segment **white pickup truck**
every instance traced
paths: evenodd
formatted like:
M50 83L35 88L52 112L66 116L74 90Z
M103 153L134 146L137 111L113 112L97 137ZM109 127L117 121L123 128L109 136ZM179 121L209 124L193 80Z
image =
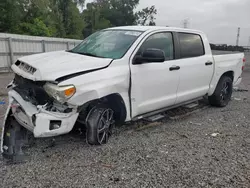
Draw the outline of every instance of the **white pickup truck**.
M17 142L15 138L24 127L33 133L35 137L49 137L69 133L77 122L86 128L86 139L89 144L97 145L107 143L112 131L113 124L136 120L179 106L193 102L207 95L212 106L225 107L230 100L233 87L241 82L241 76L244 65L244 53L213 56L206 36L203 32L179 28L165 27L135 26L128 26L107 29L95 33L86 39L72 50L43 53L20 58L11 67L16 76L10 85L9 98L9 106L7 110L2 133L1 151L6 155L13 155L19 149L15 149Z

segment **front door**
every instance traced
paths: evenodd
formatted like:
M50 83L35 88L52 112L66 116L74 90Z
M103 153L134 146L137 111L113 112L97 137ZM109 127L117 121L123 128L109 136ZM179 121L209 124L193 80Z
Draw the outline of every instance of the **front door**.
M146 39L138 49L136 56L140 56L142 52L146 49L152 48L157 49L164 51L165 55L165 62L161 63L152 62L143 64L136 65L131 62L131 83L132 81L131 90L132 116L132 118L142 114L163 108L169 106L174 105L176 100L177 94L177 90L179 82L179 71L172 67L175 67L174 51L173 38L172 33L168 32L162 32L153 34Z

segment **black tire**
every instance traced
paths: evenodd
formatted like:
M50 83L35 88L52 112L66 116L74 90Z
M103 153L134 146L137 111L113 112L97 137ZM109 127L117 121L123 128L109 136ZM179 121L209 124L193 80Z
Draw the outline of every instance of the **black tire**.
M208 97L209 103L213 106L219 107L223 107L227 106L229 102L231 99L233 88L233 82L231 78L227 76L223 76L219 81L215 90L212 96Z
M91 109L86 119L86 129L87 127L86 135L86 139L88 144L95 145L100 145L105 144L108 142L110 135L111 137L113 127L115 123L114 116L114 111L110 108L105 105L97 104L99 105L97 105Z

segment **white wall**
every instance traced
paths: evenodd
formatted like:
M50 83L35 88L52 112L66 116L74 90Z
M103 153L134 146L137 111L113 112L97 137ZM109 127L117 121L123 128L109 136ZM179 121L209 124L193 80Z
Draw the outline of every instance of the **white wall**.
M27 55L38 53L53 51L71 49L75 46L81 42L81 40L77 40L62 38L39 37L35 36L19 35L15 34L0 33L0 72L8 70L11 64L15 62L17 58Z

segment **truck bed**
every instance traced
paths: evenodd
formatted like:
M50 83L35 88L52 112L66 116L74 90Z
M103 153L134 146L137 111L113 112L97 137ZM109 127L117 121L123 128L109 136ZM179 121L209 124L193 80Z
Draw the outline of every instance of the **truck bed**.
M235 51L224 51L216 50L212 50L212 54L215 55L221 55L232 54L241 53L243 52Z
M213 56L215 64L215 74L212 82L210 83L214 86L218 83L218 79L219 81L221 75L225 72L233 72L234 79L233 81L234 85L238 83L242 73L242 68L244 65L243 59L244 57L244 53L236 52L238 53L234 52L229 54L225 54L227 53L214 55ZM219 74L220 76L218 76Z

